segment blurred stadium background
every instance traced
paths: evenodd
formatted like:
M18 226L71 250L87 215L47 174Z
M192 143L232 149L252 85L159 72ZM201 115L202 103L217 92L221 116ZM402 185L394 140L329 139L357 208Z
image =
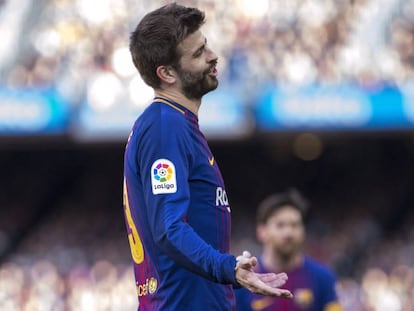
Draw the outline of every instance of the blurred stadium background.
M254 209L262 197L295 186L306 195L311 203L308 225L307 253L331 266L337 272L339 297L347 311L414 311L414 164L414 0L202 0L178 2L200 7L206 11L208 22L204 29L211 46L219 53L220 88L206 97L200 113L200 121L223 172L233 210L233 253L248 249L257 254L260 250L254 236ZM128 35L144 13L168 1L140 0L1 0L0 5L0 78L0 310L58 311L63 310L135 310L136 296L122 209L122 181L123 149L131 124L152 98L152 92L141 80L132 65L128 51Z

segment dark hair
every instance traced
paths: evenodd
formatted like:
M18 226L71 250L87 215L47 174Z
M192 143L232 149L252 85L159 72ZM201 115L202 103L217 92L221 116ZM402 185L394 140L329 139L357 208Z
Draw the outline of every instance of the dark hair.
M157 89L161 83L156 73L157 67L161 65L169 65L177 67L181 56L177 47L187 36L195 32L204 24L205 14L196 8L192 8L186 7L173 3L164 6L151 12L144 16L137 26L134 32L131 33L129 46L133 62L140 74L143 80L150 86Z
M308 203L305 198L301 195L299 191L295 189L291 189L286 192L277 194L271 195L262 201L258 207L257 212L257 222L264 224L271 217L274 212L283 207L288 206L292 207L298 210L304 219L308 205Z

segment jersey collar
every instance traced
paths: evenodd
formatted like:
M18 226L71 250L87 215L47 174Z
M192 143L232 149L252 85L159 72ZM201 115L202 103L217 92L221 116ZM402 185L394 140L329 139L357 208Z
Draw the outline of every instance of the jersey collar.
M191 111L187 108L182 105L181 105L176 102L164 97L159 96L155 96L157 97L154 97L153 102L159 102L167 105L175 109L181 113L194 120L194 119L198 121L198 117Z

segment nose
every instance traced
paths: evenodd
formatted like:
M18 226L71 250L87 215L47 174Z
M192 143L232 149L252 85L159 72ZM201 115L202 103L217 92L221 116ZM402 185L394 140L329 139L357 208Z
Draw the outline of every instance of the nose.
M206 50L207 48L208 60L207 58L208 63L216 62L218 61L218 57L214 51L210 48L207 45Z

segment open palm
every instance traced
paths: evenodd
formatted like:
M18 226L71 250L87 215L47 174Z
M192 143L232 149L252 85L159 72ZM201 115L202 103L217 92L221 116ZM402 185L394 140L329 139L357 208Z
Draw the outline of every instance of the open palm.
M284 285L289 277L284 273L274 274L276 273L258 273L254 272L253 267L257 265L257 258L251 256L249 252L244 252L242 256L237 257L236 278L239 284L246 288L253 293L276 297L287 298L292 298L293 296L290 291L283 289L278 288Z

